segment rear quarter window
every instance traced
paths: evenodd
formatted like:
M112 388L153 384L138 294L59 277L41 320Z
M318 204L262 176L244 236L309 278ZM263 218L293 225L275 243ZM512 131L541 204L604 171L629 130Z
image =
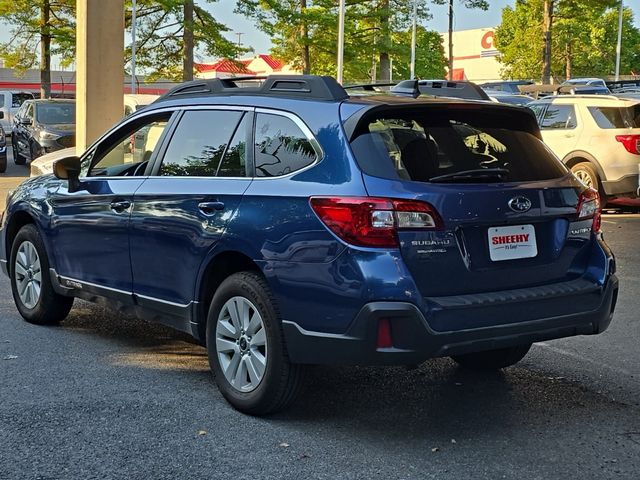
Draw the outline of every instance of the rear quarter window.
M569 172L533 132L513 128L504 113L497 116L476 111L466 112L461 109L432 110L418 111L402 115L380 116L364 120L351 144L353 152L362 170L367 174L385 178L429 182L437 177L473 170L499 169L505 174L500 181L511 182L547 180L564 176ZM476 180L482 183L487 182L487 178L483 177Z
M317 160L318 156L309 139L292 119L279 115L263 113L258 113L256 118L255 135L255 173L257 177L272 177L285 175L295 172L312 164Z
M603 129L637 128L640 128L640 105L636 105L631 107L588 107L588 110L599 127Z

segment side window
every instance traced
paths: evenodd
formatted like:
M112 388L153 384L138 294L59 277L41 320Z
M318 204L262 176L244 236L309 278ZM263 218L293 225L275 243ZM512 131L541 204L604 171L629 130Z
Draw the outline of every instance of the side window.
M161 165L159 175L166 176L216 176L220 162L239 121L244 112L221 110L192 110L185 113L173 134Z
M573 105L562 105L550 104L546 111L542 120L541 127L543 129L572 129L576 127L575 112Z
M528 105L527 105L534 113L539 126L541 124L542 116L546 104L530 104Z
M165 129L171 114L166 113L161 116L145 120L142 125L136 122L131 128L119 135L105 146L101 145L92 159L90 168L86 176L90 177L99 176L114 176L143 175L147 164L153 153L157 149L161 136Z
M278 115L258 113L256 118L255 137L255 168L257 177L268 177L285 175L301 169L313 163L317 158L316 152L307 137L291 118Z

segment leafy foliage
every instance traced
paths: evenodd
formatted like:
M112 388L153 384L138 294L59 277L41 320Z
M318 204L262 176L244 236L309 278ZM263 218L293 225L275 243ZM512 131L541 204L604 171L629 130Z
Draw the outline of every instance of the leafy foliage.
M183 8L185 0L137 0L137 49L136 53L137 65L149 74L151 79L160 77L178 81L182 80L183 40L185 25ZM214 56L233 58L249 50L240 48L222 35L230 29L216 20L212 14L201 6L194 4L194 15L192 27L195 50ZM132 1L128 0L126 24L129 32L131 28L130 5ZM130 60L131 51L129 46L126 52L126 61ZM216 0L204 0L204 2L212 3Z
M308 66L308 72L314 74L336 75L338 2L331 0L238 0L236 12L254 19L257 27L271 37L273 43L272 54L303 70ZM400 0L349 0L347 5L345 20L344 77L346 82L363 81L385 78L385 73L381 72L380 63L390 58L393 63L394 77L408 77L411 39L410 26L413 13L413 3ZM420 27L417 42L417 74L427 76L442 76L444 62L442 45L438 34ZM426 0L419 0L418 11L418 20L425 20L429 18Z
M40 60L37 54L42 34L49 33L52 40L52 54L61 56L63 65L69 65L74 60L75 42L75 0L50 0L50 23L46 26L41 24L41 10L44 4L44 0L0 0L0 20L11 27L10 38L7 42L0 44L0 56L8 68L14 68L20 72L38 66Z
M614 7L616 2L589 0L556 0L552 40L551 74L558 79L563 79L569 72L573 77L588 76L605 76L614 74L618 23L618 9ZM516 0L515 8L505 7L502 12L502 22L496 30L496 45L500 53L499 59L505 66L502 73L504 78L540 78L542 70L543 32L543 0ZM623 30L621 64L621 73L626 75L640 70L640 33L633 23L633 15L631 9L625 8L623 18Z

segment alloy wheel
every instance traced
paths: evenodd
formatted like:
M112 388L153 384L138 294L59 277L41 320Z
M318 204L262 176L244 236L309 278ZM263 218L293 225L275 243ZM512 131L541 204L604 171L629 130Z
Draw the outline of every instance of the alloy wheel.
M35 307L40 298L42 286L42 276L40 259L35 246L29 241L24 241L19 248L15 259L14 272L18 294L21 301L26 308L31 309Z
M579 169L574 172L574 174L577 178L580 181L586 186L592 188L594 188L594 182L590 174L585 170L583 170Z
M245 297L235 296L226 301L221 310L217 320L216 329L216 349L221 369L227 381L237 390L243 392L250 392L256 389L264 377L268 359L267 343L265 326L262 317L254 304Z

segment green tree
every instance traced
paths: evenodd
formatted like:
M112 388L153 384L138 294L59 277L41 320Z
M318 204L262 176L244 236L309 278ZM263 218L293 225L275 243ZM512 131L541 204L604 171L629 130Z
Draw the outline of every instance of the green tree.
M10 27L10 39L0 45L0 56L4 61L7 67L14 68L20 72L38 66L41 73L41 96L46 99L51 93L51 57L55 54L62 56L64 63L71 63L75 44L75 0L0 0L0 20Z
M416 77L425 79L444 78L446 61L442 39L439 33L432 30L428 30L418 25L416 33L416 58L415 69ZM410 49L412 33L410 29L403 32L396 32L392 36L396 54L393 58L393 78L398 79L406 79L410 78Z
M500 52L500 60L505 66L502 73L505 78L541 78L548 83L551 77L592 76L605 76L612 73L615 65L615 53L618 23L617 9L610 6L613 2L603 2L568 0L558 3L553 15L554 19L548 43L544 23L544 4L546 0L517 0L515 8L507 7L503 9L501 25L496 29L496 46ZM633 16L630 9L625 9L624 13L621 67L622 71L629 71L640 68L639 57L640 46L638 29L633 26ZM549 59L545 61L547 54Z
M230 29L216 20L212 14L193 0L138 0L137 21L136 64L147 73L150 78L162 77L174 80L189 80L193 78L194 51L200 51L212 56L234 58L248 50L239 47L233 42L223 36ZM131 0L128 0L127 30L131 28L130 9ZM214 3L215 0L205 0L199 3ZM131 56L130 48L127 48L127 59Z
M254 19L258 28L270 36L274 45L271 53L308 73L336 75L338 3L333 0L307 0L303 3L299 0L238 0L236 11ZM390 67L392 59L395 67L401 51L409 50L410 42L399 46L394 40L394 32L406 31L409 27L413 8L412 3L401 0L349 0L347 4L345 23L344 78L351 80L379 79L384 81L390 78ZM427 19L428 15L426 0L419 0L419 19Z

